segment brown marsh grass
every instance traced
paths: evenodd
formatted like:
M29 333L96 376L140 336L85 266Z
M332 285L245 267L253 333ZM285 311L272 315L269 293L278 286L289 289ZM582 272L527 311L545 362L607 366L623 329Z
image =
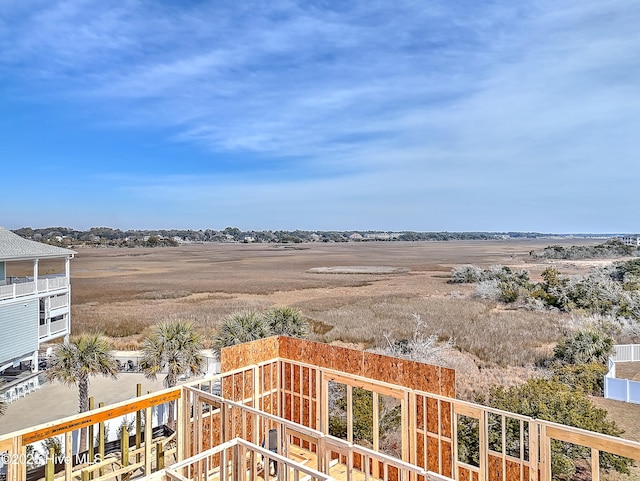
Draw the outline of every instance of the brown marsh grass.
M549 264L530 261L529 252L555 243L576 244L575 240L528 240L392 243L304 244L293 249L280 246L256 244L212 244L150 249L109 249L81 248L72 263L72 332L101 331L110 336L118 349L138 349L149 326L165 318L192 319L206 338L211 338L225 315L241 309L263 310L274 305L289 305L299 308L312 323L315 339L330 342L352 342L364 347L382 346L386 335L399 340L411 336L414 328L413 314L419 314L425 322L425 335L436 334L441 340L454 339L458 354L449 361L459 370L459 378L511 381L526 378L534 365L548 355L555 341L560 337L565 320L558 314L498 309L495 305L471 298L472 286L447 284L452 266L471 264L487 267L496 263L529 270L534 278ZM312 268L334 266L390 266L410 272L393 274L344 274L321 274L308 272ZM581 271L581 263L571 264L572 272Z

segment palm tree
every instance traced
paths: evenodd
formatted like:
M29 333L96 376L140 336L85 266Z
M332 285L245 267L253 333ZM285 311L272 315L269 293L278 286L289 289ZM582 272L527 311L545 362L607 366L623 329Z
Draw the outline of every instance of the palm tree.
M205 359L201 352L203 346L201 337L190 322L177 320L178 321L163 321L153 327L150 335L145 338L143 345L143 356L141 364L145 376L150 379L156 379L157 374L167 369L167 373L162 383L167 389L176 386L179 376L189 374L200 374L204 372ZM173 406L173 401L170 406L168 423L171 427L174 423Z
M305 337L308 331L308 322L304 319L301 310L287 306L275 306L264 313L264 318L271 330L272 334L277 335L284 335L294 337Z
M264 317L253 311L249 311L245 310L231 314L224 319L221 327L218 333L213 340L213 345L219 355L222 348L267 337L273 334L268 324L265 320Z
M52 359L46 372L46 376L49 381L57 380L68 385L77 385L79 396L79 413L86 412L89 408L89 384L90 376L101 375L116 379L118 371L117 362L111 353L111 345L107 338L99 334L82 334L70 342L59 345L54 350ZM84 428L81 432L80 447L84 449L86 434Z

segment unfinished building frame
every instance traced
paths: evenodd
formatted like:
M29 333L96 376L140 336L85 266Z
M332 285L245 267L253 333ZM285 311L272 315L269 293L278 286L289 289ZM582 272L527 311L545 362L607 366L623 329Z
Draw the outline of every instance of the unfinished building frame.
M91 479L100 481L132 473L150 480L220 479L265 480L277 476L290 480L335 478L344 481L376 479L414 481L433 479L456 479L466 481L549 481L553 478L551 445L554 440L581 446L590 450L591 479L601 480L600 454L604 452L640 460L640 443L539 420L455 399L455 372L451 369L355 350L284 337L275 337L223 349L221 358L223 374L52 423L0 437L0 452L9 460L19 460L29 444L57 435L64 435L66 454L59 476L51 467L47 479ZM174 434L158 439L138 432L132 451L123 436L121 452L111 457L93 447L100 461L73 463L70 432L136 411L151 425L154 408L173 400L177 414ZM397 409L399 439L395 457L381 451L382 404L392 400ZM365 394L372 408L367 421L372 433L365 444L356 438L357 416L356 389ZM331 423L332 384L342 386L345 430L336 436ZM28 472L22 463L9 463L8 480L24 481Z

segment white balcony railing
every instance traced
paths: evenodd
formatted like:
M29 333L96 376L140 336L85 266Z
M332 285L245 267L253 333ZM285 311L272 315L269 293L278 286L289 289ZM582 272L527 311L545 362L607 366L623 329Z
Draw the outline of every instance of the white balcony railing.
M52 297L50 299L50 308L51 310L69 306L69 298L68 294L64 294L64 295Z
M15 298L32 295L39 293L45 293L50 292L68 287L69 283L67 277L61 276L63 277L56 277L40 279L36 282L31 281L0 286L0 300Z
M66 319L61 319L63 320L55 321L50 323L50 334L56 334L66 330L67 328L67 323Z
M67 318L61 320L49 322L41 325L39 325L39 339L42 340L54 336L58 337L62 334L65 334L69 332Z

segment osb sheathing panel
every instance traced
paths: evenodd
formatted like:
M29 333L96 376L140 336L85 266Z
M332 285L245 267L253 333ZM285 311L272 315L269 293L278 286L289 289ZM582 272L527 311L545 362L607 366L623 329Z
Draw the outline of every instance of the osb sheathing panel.
M488 481L503 481L502 472L502 460L498 457L488 454L488 462L487 477Z
M455 374L454 370L408 360L400 359L368 352L286 337L280 337L280 357L321 367L331 369L388 383L402 385L411 389L455 397Z
M362 351L281 336L263 339L222 349L221 356L221 367L223 372L258 363L279 357L322 367L393 384L398 384L414 389L451 397L455 397L455 374L454 370L412 361L400 359Z
M425 397L417 394L416 399L416 428L419 430L425 430L424 416L424 412L425 408L424 407Z
M425 437L423 433L416 433L416 457L415 464L420 467L425 468Z
M427 437L427 456L428 470L435 472L439 472L439 459L438 438Z
M458 472L459 473L458 480L461 481L471 481L471 474L468 468L463 467L459 467Z
M427 398L427 431L434 434L438 434L438 400L433 398Z
M442 441L441 444L442 450L441 448L442 462L442 474L448 477L452 477L452 469L453 463L452 452L452 448L451 443L446 441Z
M399 477L399 471L397 467L393 466L388 466L388 478L387 476L388 481L398 481ZM384 467L382 463L380 463L380 473L384 473Z
M451 416L451 412L452 406L450 402L444 401L439 401L440 405L440 409L441 423L440 425L441 429L441 435L451 438L452 437Z
M440 394L447 397L455 398L455 370L447 368L440 368Z
M513 481L520 480L520 473L521 467L520 463L510 460L506 460L506 477L507 481ZM528 476L529 467L524 467L523 472Z
M279 357L279 348L280 342L278 337L273 336L271 337L233 346L228 347L221 349L221 368L222 372L229 371L242 367L267 361Z

